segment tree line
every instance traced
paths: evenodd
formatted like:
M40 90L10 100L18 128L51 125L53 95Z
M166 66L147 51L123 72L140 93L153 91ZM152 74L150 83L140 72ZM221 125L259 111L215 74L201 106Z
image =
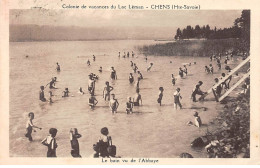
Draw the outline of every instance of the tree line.
M215 26L212 30L209 25L204 25L201 27L198 25L195 26L195 28L189 25L185 28L182 31L179 27L177 30L175 37L176 40L184 39L188 39L195 38L199 39L203 38L208 39L219 39L234 38L238 38L243 40L244 42L249 43L250 41L250 10L243 10L241 16L234 21L234 25L230 28L218 29Z

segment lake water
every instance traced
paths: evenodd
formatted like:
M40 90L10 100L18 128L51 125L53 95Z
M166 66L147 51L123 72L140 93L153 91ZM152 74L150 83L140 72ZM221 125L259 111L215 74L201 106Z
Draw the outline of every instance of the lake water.
M193 103L190 98L191 91L200 79L204 83L200 89L207 91L214 83L213 79L220 76L221 70L212 75L204 73L204 66L210 63L208 58L198 57L187 57L149 56L146 63L143 55L138 53L135 47L146 44L164 43L152 41L130 41L79 41L57 42L22 42L10 43L10 156L45 157L47 149L40 143L48 134L49 128L54 127L59 130L56 137L58 145L57 152L57 157L71 157L70 150L69 130L76 127L82 136L79 140L81 156L88 157L93 153L92 145L97 141L101 127L108 127L114 143L117 147L117 155L123 157L143 157L172 158L177 157L183 152L187 152L196 157L206 157L205 150L191 149L190 144L194 138L200 136L213 129L210 123L222 109L222 105L214 101L212 94L208 96L205 102ZM144 77L140 84L140 91L144 105L133 109L135 113L129 115L125 114L126 98L135 94L134 86L129 84L128 77L132 70L130 66L131 60L137 64ZM98 74L100 78L96 83L96 98L99 102L93 111L88 106L89 93L82 95L77 93L79 87L83 87L83 91L87 92L88 76L92 72ZM109 81L114 88L114 92L120 104L117 114L111 114L108 104L102 97L102 92L105 85L105 81ZM53 104L44 103L39 101L39 91L41 85L45 85L56 75L58 82L54 91ZM31 111L35 113L34 124L43 128L32 134L34 141L30 143L24 136L25 132L25 124L27 120L27 114ZM184 63L193 62L197 61L196 65L188 66L188 76L177 80L175 87L171 85L171 73L178 75L178 69ZM181 88L183 110L175 110L173 106L173 94L177 86ZM204 125L200 128L185 125L189 121L193 121L194 107L198 111ZM122 56L124 51L134 51L139 58L118 58L119 50ZM164 87L164 94L161 108L157 102L157 99L160 85ZM118 77L116 81L110 80L110 66L114 66ZM69 88L70 94L75 97L61 98L65 86ZM145 72L150 62L155 63L150 72ZM56 61L61 65L61 73L56 72ZM103 73L98 72L99 66L103 66ZM49 89L48 86L45 90L45 97L47 97ZM96 55L96 62L92 61L92 54ZM87 66L87 59L91 60L91 66ZM207 107L208 111L203 111L202 107ZM237 63L235 62L229 66L234 67ZM217 69L215 62L213 67Z

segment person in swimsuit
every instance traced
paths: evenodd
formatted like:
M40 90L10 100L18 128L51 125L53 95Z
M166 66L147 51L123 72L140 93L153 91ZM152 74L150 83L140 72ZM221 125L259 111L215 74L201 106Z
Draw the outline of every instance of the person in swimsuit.
M134 64L133 61L130 61L130 64L133 69Z
M123 58L127 57L126 56L126 53L124 52Z
M182 99L182 96L180 94L180 88L177 88L173 95L174 95L174 106L177 111L177 106L181 107L179 108L182 109L182 106L180 102L180 99Z
M132 52L132 58L134 58L134 54L135 55L133 51Z
M209 66L210 73L213 74L213 67L211 63Z
M40 90L41 89L39 93L39 99L43 102L47 101L46 100L45 96L44 95L44 86L40 86Z
M82 95L85 94L83 91L82 87L79 87L79 89L78 93Z
M112 80L118 79L117 78L116 72L114 68L114 67L111 67L111 75L110 76Z
M104 88L103 93L103 97L105 100L106 102L106 100L110 101L110 93L113 89L113 87L109 85L109 82L107 81L105 82L106 86Z
M179 75L182 79L183 78L183 74L184 72L180 66L179 71Z
M205 72L210 73L210 68L209 70L208 66L205 66Z
M150 65L147 69L147 71L148 73L151 69L153 65L153 63L150 63Z
M95 80L93 78L93 74L90 74L89 76L88 89L89 93L92 95L94 95L95 87Z
M100 66L99 71L101 74L102 72L102 66Z
M137 71L138 75L139 75L138 78L138 79L142 80L140 79L143 79L143 76L140 71Z
M96 59L95 55L93 55L93 61L97 60Z
M119 51L118 57L120 58L120 53Z
M56 149L58 146L56 142L56 141L55 137L57 133L57 129L55 128L50 128L49 130L49 134L51 135L47 136L44 140L43 139L41 143L46 146L48 147L47 156L48 157L57 157L56 154Z
M174 86L176 82L177 78L174 77L174 74L172 74L172 85Z
M131 85L134 81L134 78L131 72L129 75L129 81Z
M136 89L136 93L133 100L133 105L136 106L140 106L138 105L142 104L142 99L140 93L139 94L140 90L138 89ZM141 102L141 103L140 104L140 102Z
M116 113L117 111L117 107L118 109L119 104L117 99L115 99L115 94L111 94L112 98L109 103L109 107L110 107L112 113Z
M36 128L41 130L42 128L35 126L32 121L33 121L34 117L34 113L32 112L31 111L28 115L29 118L26 124L26 132L25 137L26 137L30 140L28 141L33 141L32 137L31 133L32 135L33 128Z
M49 91L49 102L50 104L53 103L52 99L53 93L52 95L52 91Z
M61 97L69 97L69 92L68 88L65 88L65 91L63 91L63 96Z
M127 56L128 58L130 54L128 53L130 52L127 52Z
M55 64L57 65L56 68L57 72L60 72L60 66L58 62Z
M136 72L138 69L137 65L134 63L133 68L134 73L136 73Z
M194 120L194 126L199 127L201 127L202 123L200 116L199 117L198 112L195 112L194 117L195 117Z
M221 64L220 59L217 59L217 65L219 69L220 71L221 69Z
M90 62L88 58L87 65L90 66Z
M94 108L98 102L96 98L92 95L91 96L89 99L89 105L91 109L95 109Z
M94 158L101 157L106 158L104 157L109 157L108 147L112 144L112 139L109 135L108 137L109 132L107 127L103 127L101 130L101 134L99 138L98 139L97 143L94 145L96 146L94 150L95 150L94 157Z
M188 74L187 69L186 65L184 65L184 66L184 70L183 71L186 75L187 77L187 72Z
M45 87L47 87L47 85L49 85L49 88L52 89L57 89L53 86L55 86L55 78L52 78L50 82L47 84L46 85Z
M200 87L203 83L204 82L200 81L198 83L192 91L191 97L194 103L195 101L196 103L196 97L197 93L199 95L203 95L207 93L202 91L201 92Z
M142 79L138 78L135 84L135 88L139 90L140 86L140 80Z
M159 87L159 96L157 100L157 101L160 105L161 106L162 99L163 95L163 91L164 91L163 87Z
M214 90L218 98L219 97L221 96L222 86L221 84L217 86ZM218 78L213 79L215 80L215 82L214 86L218 84L219 80Z
M82 137L81 136L81 134L79 134L77 128L71 128L70 131L70 137L71 149L71 153L72 157L81 157L80 152L78 138Z
M129 114L133 112L132 108L133 110L133 102L131 101L131 97L128 97L127 101L128 100L126 103L126 114Z

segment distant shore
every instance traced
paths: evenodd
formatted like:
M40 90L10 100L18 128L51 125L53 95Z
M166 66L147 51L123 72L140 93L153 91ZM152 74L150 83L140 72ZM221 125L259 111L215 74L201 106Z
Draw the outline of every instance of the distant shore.
M224 53L229 50L233 50L235 51L240 50L244 48L246 48L240 39L220 39L206 40L192 39L190 40L181 40L164 44L148 45L138 47L139 52L144 54L147 55L168 56L201 56L205 57L209 56L213 54Z

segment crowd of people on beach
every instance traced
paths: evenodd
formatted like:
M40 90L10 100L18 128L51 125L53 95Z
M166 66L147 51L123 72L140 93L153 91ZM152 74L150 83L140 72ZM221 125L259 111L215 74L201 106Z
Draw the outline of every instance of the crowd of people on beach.
M130 65L133 72L130 72L128 78L129 84L135 86L135 96L126 98L125 110L126 114L134 113L134 107L143 105L141 93L140 92L140 83L144 78L136 63L130 60ZM93 157L116 157L116 146L112 145L112 139L109 135L108 128L105 127L101 129L101 135L99 138L97 143L92 146L94 151ZM117 113L117 110L120 105L114 93L112 92L115 88L110 85L109 81L106 81L103 91L103 96L104 100L109 102L109 107L112 113L113 114ZM51 89L56 89L57 77L53 77L45 86L40 86L39 101L53 103L52 97L54 96ZM48 146L47 157L56 157L56 149L58 146L55 138L58 131L56 128L49 128L49 134L42 142L42 144ZM90 96L88 104L93 111L98 102L95 96L96 82L99 78L99 76L90 72L87 89ZM80 153L78 140L81 136L78 132L77 128L70 128L71 155L74 157L81 157ZM222 73L221 77L214 79L216 85L215 90L216 94L220 97L223 89L229 90L230 86L230 82L232 79L232 75L225 80L219 83L228 74ZM200 87L204 84L200 80L195 86L191 93L190 97L193 102L197 102L199 100L203 100L208 93L201 90ZM181 80L184 76L188 76L188 70L187 66L196 65L196 62L183 64L183 67L179 67L178 75L172 74L172 85L175 86L177 80ZM25 136L32 142L32 132L34 128L43 129L33 124L34 114L35 113L31 112L28 115L29 118L26 124L26 132ZM173 104L175 110L184 108L181 103L182 96L181 95L181 88L178 86L173 94ZM190 121L187 125L192 125L198 127L202 127L202 122L198 112L195 110L194 117L194 123ZM232 53L227 53L224 63L226 64L225 68L228 72L232 72L231 68L227 65L229 61L234 59ZM216 64L221 71L221 61L222 54L218 54L218 58L214 55L210 56L210 62L216 59ZM164 90L163 86L160 86L157 102L161 107L162 103ZM110 76L111 81L117 81L117 73L114 67L111 65ZM118 57L129 58L130 56L135 57L135 53L133 52L124 52L122 56L119 51ZM214 72L212 62L209 66L205 66L205 72L213 74ZM69 97L69 89L65 87L61 97ZM45 98L44 89L49 85L50 90L48 99ZM146 69L147 72L152 73L152 68L155 64L151 62ZM62 73L59 63L57 61L56 68L57 73ZM249 88L249 82L245 82L243 86L245 91ZM85 94L82 87L79 87L78 94ZM98 71L102 74L103 68L101 65ZM93 62L96 62L96 56L93 54ZM88 58L87 65L89 66L92 64ZM138 75L137 79L134 79L133 73ZM197 101L196 95L201 96ZM149 59L145 55L145 62Z

